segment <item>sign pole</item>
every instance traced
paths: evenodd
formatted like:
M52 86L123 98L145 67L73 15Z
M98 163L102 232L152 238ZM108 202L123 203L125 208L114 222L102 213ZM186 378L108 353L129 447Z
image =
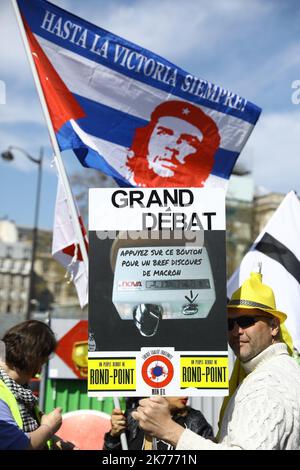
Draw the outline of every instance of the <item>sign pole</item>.
M123 431L120 436L120 438L122 450L128 450L128 445L126 435L124 431ZM117 397L113 397L114 407L120 409L121 409L120 404L119 398Z

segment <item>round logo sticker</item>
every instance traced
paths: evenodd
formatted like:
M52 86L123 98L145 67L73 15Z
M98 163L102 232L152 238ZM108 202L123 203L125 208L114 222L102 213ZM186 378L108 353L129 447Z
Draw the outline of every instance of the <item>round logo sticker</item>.
M144 363L142 367L142 376L146 384L153 388L162 388L168 385L171 381L174 375L174 369L172 364L169 359L163 356L159 355L153 355L147 359Z

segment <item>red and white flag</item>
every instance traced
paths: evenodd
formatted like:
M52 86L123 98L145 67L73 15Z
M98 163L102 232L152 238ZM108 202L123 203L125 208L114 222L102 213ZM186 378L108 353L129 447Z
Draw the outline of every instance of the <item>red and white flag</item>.
M75 232L67 202L67 198L63 186L58 179L58 183L55 212L52 248L52 256L69 271L70 277L76 288L81 308L83 308L88 302L88 275L82 256L80 248ZM85 229L77 207L76 205L79 220L86 247L88 249L88 241Z

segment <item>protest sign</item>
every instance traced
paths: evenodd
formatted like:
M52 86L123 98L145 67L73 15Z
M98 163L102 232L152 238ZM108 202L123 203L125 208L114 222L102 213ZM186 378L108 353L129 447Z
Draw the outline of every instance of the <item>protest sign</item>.
M178 396L184 394L192 396L219 396L227 394L228 374L226 299L225 222L224 192L220 190L171 188L165 189L106 189L90 189L89 212L89 232L90 254L89 279L89 329L95 338L93 350L89 352L88 390L90 396L107 396L125 394L129 396L144 396L155 395Z

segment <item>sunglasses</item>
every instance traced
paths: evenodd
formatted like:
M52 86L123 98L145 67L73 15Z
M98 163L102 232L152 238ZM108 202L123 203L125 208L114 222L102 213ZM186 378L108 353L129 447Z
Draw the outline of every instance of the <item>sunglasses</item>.
M256 322L262 319L270 319L270 317L268 316L241 316L233 319L229 318L228 321L228 330L231 331L233 330L235 322L239 325L238 326L244 329L254 325Z

